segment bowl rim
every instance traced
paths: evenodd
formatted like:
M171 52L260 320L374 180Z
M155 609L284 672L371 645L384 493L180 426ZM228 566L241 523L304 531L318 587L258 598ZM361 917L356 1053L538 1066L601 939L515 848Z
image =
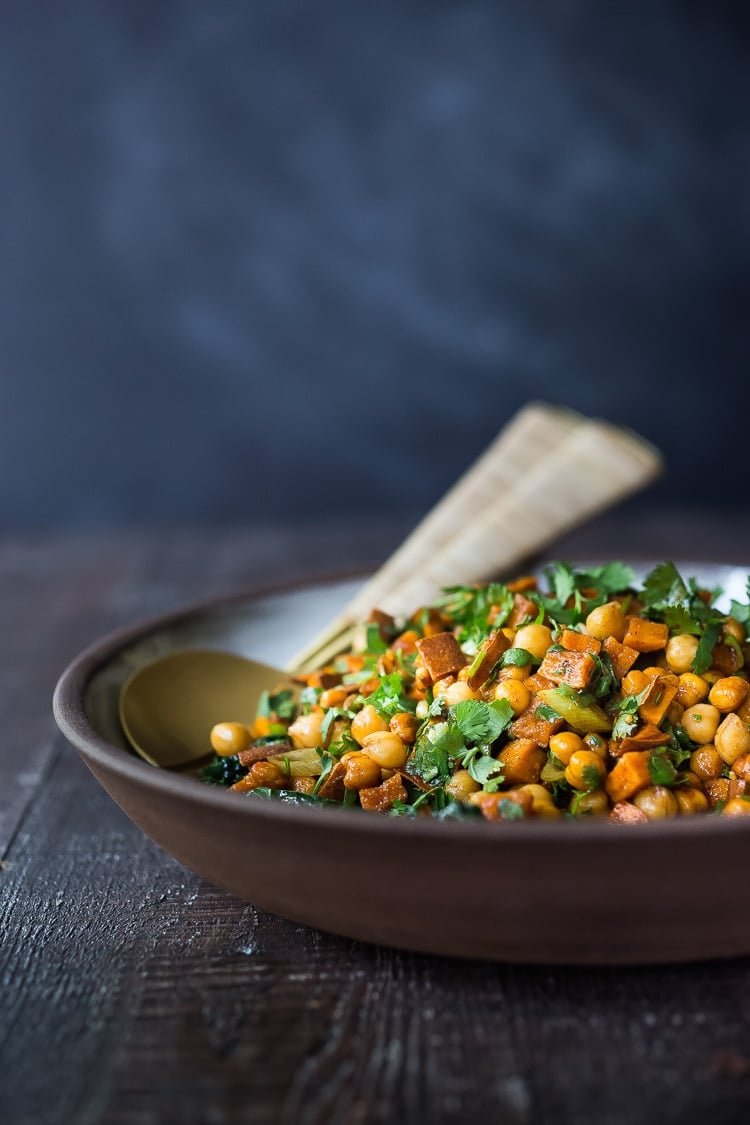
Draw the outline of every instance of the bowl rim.
M618 825L604 818L534 819L514 821L512 825L490 824L483 820L465 820L449 823L429 817L393 817L367 814L351 809L308 808L279 801L243 801L223 787L205 784L192 777L153 767L132 753L108 741L95 730L84 710L85 691L95 674L127 648L165 628L171 628L203 614L217 613L234 605L367 576L365 571L328 572L299 580L266 584L253 584L216 595L195 599L164 612L148 615L106 633L86 646L69 662L57 680L52 697L53 716L60 731L87 764L92 763L132 783L144 785L167 795L261 820L282 821L289 819L312 830L316 825L328 832L359 832L376 837L381 833L405 843L414 837L456 844L461 841L501 848L520 838L515 834L520 831L526 843L558 844L583 832L593 844L617 846L633 839L633 829L639 842L665 840L678 841L708 835L746 835L749 827L744 818L702 815L668 818L637 825ZM725 566L742 565L704 561L702 565ZM642 560L630 558L626 561L635 564Z

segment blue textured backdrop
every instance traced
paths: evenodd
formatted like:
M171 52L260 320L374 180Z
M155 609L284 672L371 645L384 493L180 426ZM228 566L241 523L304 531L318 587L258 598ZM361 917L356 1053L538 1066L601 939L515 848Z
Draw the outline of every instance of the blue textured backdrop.
M630 424L666 449L671 470L654 497L721 504L742 499L750 393L747 374L750 243L750 37L741 5L577 2L537 4L437 0L359 4L337 0L30 3L8 0L0 14L0 475L0 523L3 527L331 513L355 505L418 511L433 501L527 398L541 397Z

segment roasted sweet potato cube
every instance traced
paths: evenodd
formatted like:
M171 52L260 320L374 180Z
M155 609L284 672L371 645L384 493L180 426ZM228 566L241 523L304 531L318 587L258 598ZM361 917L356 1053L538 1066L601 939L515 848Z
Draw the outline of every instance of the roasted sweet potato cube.
M532 696L531 704L511 723L510 732L515 739L532 739L539 747L547 747L551 736L562 728L566 722L563 718L549 720L537 715L537 711L541 704L541 700Z
M655 677L650 690L646 698L638 707L641 718L647 723L657 726L661 722L675 697L678 689L676 685L670 684L664 677Z
M403 783L400 773L394 773L391 777L377 786L359 790L359 797L362 808L369 811L385 812L392 808L395 801L405 802L409 797Z
M541 676L545 677L557 684L564 683L576 690L583 690L588 686L596 670L596 663L592 655L586 651L572 651L564 650L548 650L537 673Z
M615 764L605 781L605 789L613 803L627 800L641 790L652 784L648 764L650 750L626 752Z
M560 643L566 650L580 652L587 652L593 654L598 654L602 648L602 643L599 639L571 629L564 629L560 637Z
M614 805L609 815L609 820L618 823L626 824L643 823L648 823L648 818L646 814L635 805L627 801L620 801Z
M346 771L346 763L341 761L337 761L323 781L318 791L319 796L326 799L336 801L343 801L345 795L344 778Z
M482 686L488 678L493 668L502 655L510 646L510 642L501 629L494 631L485 638L480 645L471 666L471 674L466 678L470 687L475 690Z
M419 639L416 643L418 651L430 677L434 681L456 673L465 665L467 661L454 635L449 632L443 632Z
M521 785L538 782L544 765L546 761L546 753L535 741L529 738L521 738L508 743L497 757L502 764L505 782L511 785Z
M655 725L651 723L647 723L635 733L628 735L619 741L610 743L610 750L616 757L632 751L649 750L655 747L666 745L669 741L668 736Z
M519 577L512 581L506 584L508 590L513 593L523 592L527 590L536 590L538 587L538 582L536 577L532 575L525 575Z
M529 598L525 597L523 593L518 592L514 594L514 607L507 620L507 626L514 628L520 625L523 621L536 619L539 613L539 606Z
M669 630L666 624L650 621L644 618L630 615L626 617L627 630L623 640L624 645L636 650L640 653L658 651L666 646L669 635Z
M640 654L638 650L618 642L615 638L610 636L605 639L602 646L603 650L609 657L618 680L622 680L630 670Z
M547 690L556 686L555 682L541 675L537 672L527 677L524 681L525 686L533 694L537 694L543 690Z
M531 816L533 807L533 799L530 793L516 790L517 791L499 791L494 793L482 792L473 793L470 798L470 803L476 805L486 819L493 820L510 819L507 810L514 805L520 806L525 816Z

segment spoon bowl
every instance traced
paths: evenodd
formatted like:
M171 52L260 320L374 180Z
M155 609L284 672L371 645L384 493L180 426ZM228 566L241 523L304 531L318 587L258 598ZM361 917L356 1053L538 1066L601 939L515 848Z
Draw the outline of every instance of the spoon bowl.
M160 657L135 671L124 683L119 696L119 717L125 735L139 756L154 766L172 769L185 769L196 765L211 754L210 729L219 721L235 721L252 725L261 693L290 678L288 674L273 666L232 653L212 650L182 650Z

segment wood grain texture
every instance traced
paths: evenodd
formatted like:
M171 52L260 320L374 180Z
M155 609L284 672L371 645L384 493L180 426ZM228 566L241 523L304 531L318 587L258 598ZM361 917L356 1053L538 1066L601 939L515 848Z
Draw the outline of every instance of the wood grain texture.
M13 1125L122 1125L258 1123L297 1125L498 1121L513 1124L739 1123L750 1114L750 964L747 960L673 968L614 970L534 969L427 958L359 944L290 924L217 891L158 850L116 807L53 728L48 701L55 676L79 647L111 627L202 595L306 573L377 564L402 533L383 522L379 528L260 529L228 533L123 534L100 540L51 539L0 546L2 644L0 786L5 812L0 898L0 1121ZM634 514L631 525L604 522L577 534L568 553L613 554L612 534L628 532L631 550L660 554ZM728 561L750 560L750 534L707 516L697 530ZM697 527L675 516L653 529L684 556ZM727 857L738 866L738 894L744 894L744 857ZM710 911L710 888L696 887ZM585 873L560 871L560 879L585 877Z

